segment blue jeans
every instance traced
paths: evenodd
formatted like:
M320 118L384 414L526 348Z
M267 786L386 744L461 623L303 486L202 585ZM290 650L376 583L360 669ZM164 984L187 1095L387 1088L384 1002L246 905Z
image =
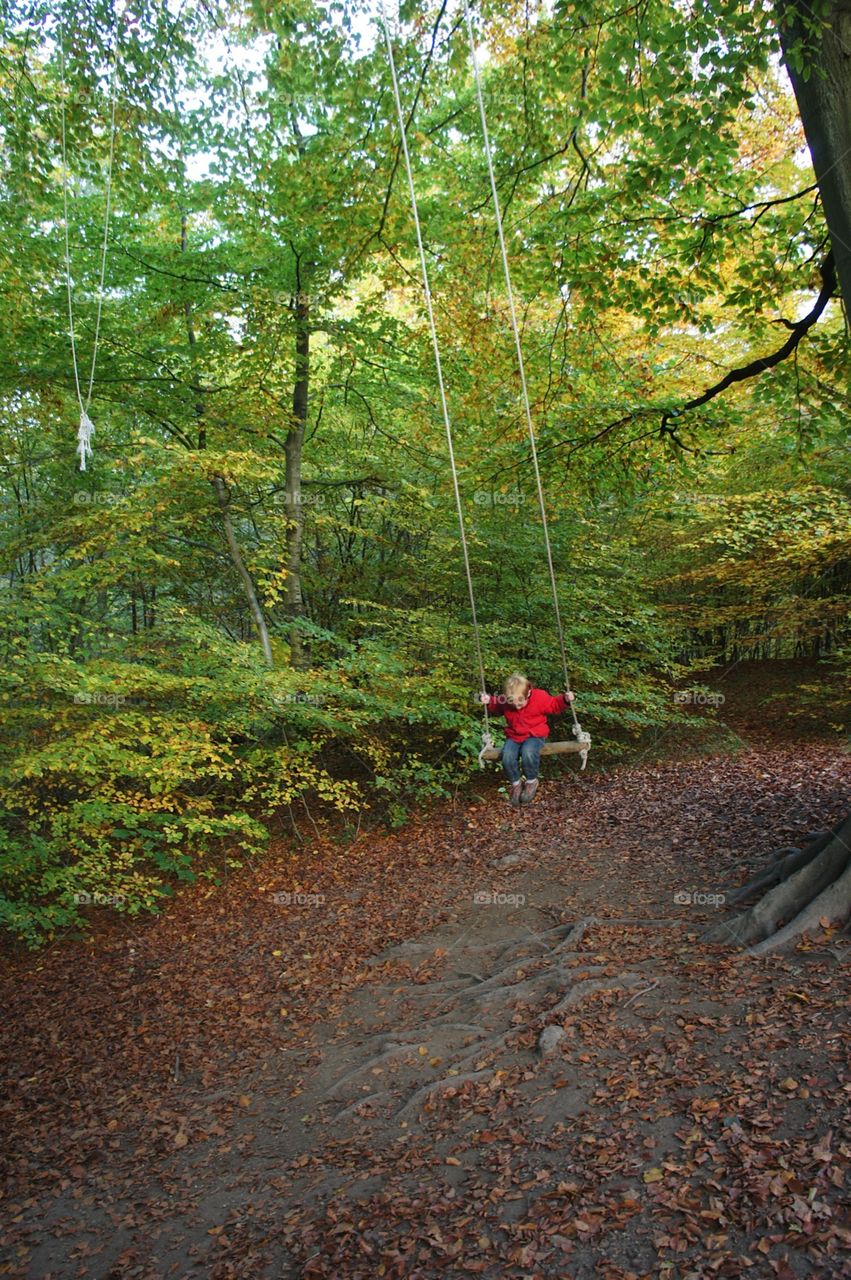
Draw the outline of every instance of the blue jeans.
M503 768L510 782L515 783L520 780L521 769L527 781L537 779L539 773L541 750L545 742L545 738L532 736L520 743L506 738L501 755Z

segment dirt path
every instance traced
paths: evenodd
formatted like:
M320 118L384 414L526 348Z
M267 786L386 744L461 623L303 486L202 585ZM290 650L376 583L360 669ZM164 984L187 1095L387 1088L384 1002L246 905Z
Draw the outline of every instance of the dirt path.
M7 1097L2 1119L14 1141L6 1153L2 1275L31 1278L292 1277L604 1277L832 1277L851 1274L851 1234L843 1214L851 1087L847 1074L847 937L820 939L790 955L760 960L698 940L723 905L712 898L749 876L775 844L795 841L836 819L848 804L847 760L831 742L797 747L765 739L741 754L550 780L534 810L514 816L497 803L491 780L484 805L446 809L396 835L364 836L355 846L266 863L233 881L224 895L188 897L168 917L17 965L6 983L14 1021L6 1023Z

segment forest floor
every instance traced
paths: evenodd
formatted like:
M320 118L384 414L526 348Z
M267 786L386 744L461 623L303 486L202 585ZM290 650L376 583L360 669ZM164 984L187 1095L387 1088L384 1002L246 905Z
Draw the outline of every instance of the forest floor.
M615 1280L851 1276L847 1185L851 1081L847 1073L848 933L809 938L788 955L760 958L699 939L725 908L718 896L748 879L777 847L827 827L849 809L848 762L838 737L781 728L750 672L729 683L722 718L743 740L738 752L666 758L664 749L616 769L552 772L531 809L512 813L498 794L495 772L478 786L485 798L439 806L398 832L366 833L346 846L322 840L295 856L283 849L214 890L197 886L160 918L99 928L90 942L65 940L38 956L12 959L3 977L4 1175L0 1275L37 1280L208 1277L214 1280L476 1276Z

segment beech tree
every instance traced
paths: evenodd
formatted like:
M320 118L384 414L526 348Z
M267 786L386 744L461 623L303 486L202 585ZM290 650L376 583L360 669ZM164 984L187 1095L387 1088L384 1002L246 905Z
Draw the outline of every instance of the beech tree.
M815 171L846 312L851 298L851 4L846 0L815 0L812 5L785 0L776 7L785 62L798 104ZM816 835L804 848L785 847L776 851L769 867L727 898L734 904L750 905L740 915L717 926L706 935L709 940L731 939L761 954L791 945L806 931L843 923L851 916L851 814L827 831Z
M818 183L825 218L830 234L842 296L847 310L851 296L851 3L847 0L813 0L813 4L803 4L798 0L781 0L777 7L778 24L786 68L794 91Z

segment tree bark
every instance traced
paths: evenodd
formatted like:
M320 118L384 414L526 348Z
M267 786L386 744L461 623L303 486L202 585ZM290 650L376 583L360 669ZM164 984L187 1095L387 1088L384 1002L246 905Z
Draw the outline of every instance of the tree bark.
M832 243L838 280L847 312L851 304L851 0L823 0L810 6L799 0L777 0L776 10L784 59L796 99L810 152Z
M751 908L713 927L703 937L709 942L733 942L748 948L751 954L762 955L791 946L805 933L845 923L851 913L851 816L847 816L826 833L814 839L806 849L781 850L775 864L730 896L733 902L744 902L758 898Z
M833 265L847 313L851 310L851 0L775 0L775 12L785 61L809 147L831 241ZM711 929L705 936L708 941L733 941L749 948L752 954L761 955L793 945L804 933L845 923L851 914L851 814L804 849L781 850L776 862L733 895L734 902L756 901L750 909Z
M258 599L251 576L244 562L235 534L229 511L230 495L222 476L215 476L212 481L221 513L226 538L232 559L239 575L260 640L266 662L272 668L274 662L268 630L262 608Z
M304 656L299 621L304 615L304 605L301 575L301 564L304 518L301 488L302 454L308 413L310 340L309 317L309 298L301 291L300 278L297 273L297 291L295 305L296 330L295 335L295 371L291 423L285 442L285 504L287 519L286 563L287 575L286 603L291 622L290 633L291 666L298 667L303 664Z

